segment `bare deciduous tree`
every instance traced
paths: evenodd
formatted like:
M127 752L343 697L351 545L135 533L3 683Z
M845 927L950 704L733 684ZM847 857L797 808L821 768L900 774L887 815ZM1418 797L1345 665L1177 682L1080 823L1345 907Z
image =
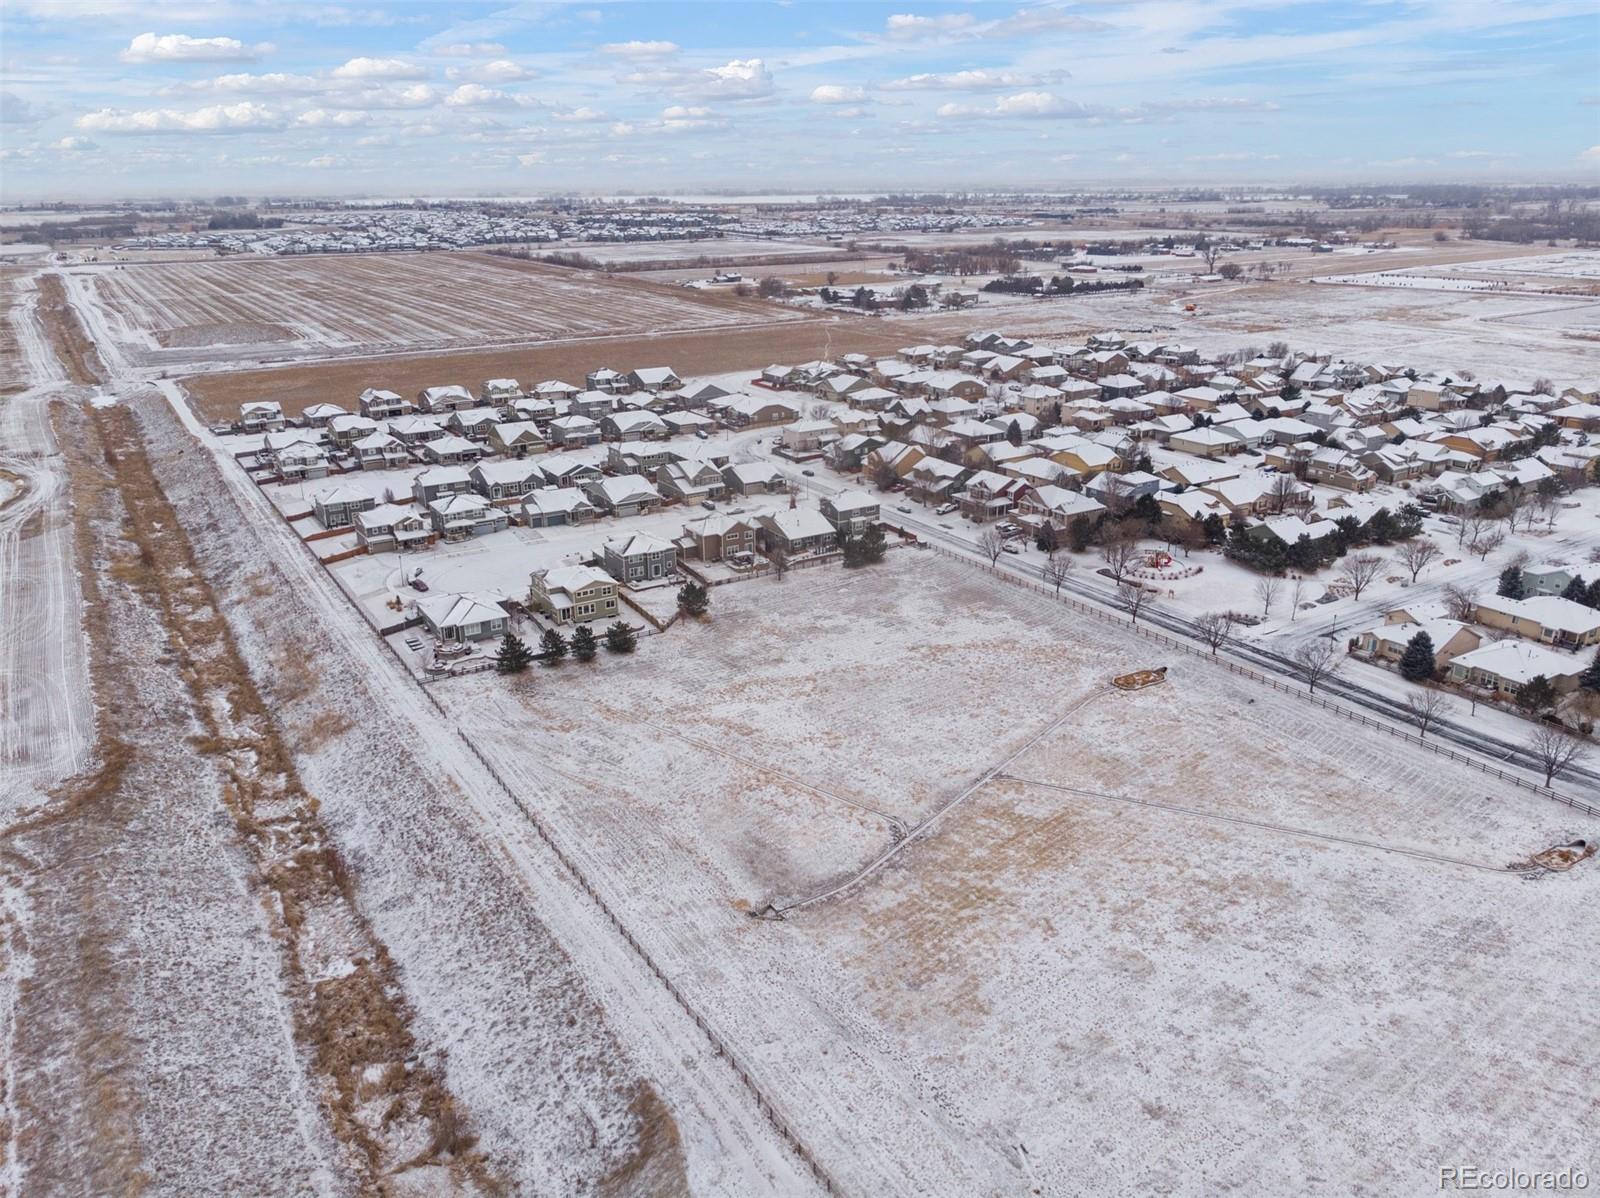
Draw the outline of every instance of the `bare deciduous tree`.
M1195 620L1194 625L1200 638L1210 649L1214 657L1231 636L1236 621L1233 612L1209 612L1203 614Z
M1282 579L1274 575L1264 575L1257 579L1254 585L1254 596L1261 603L1264 617L1270 615L1271 610L1276 601L1282 585Z
M1102 547L1101 557L1113 581L1119 585L1141 557L1141 553L1135 541L1125 536L1115 535Z
M1449 618L1463 622L1471 622L1475 617L1477 604L1475 594L1458 584L1449 584L1444 588L1443 595Z
M1005 542L997 530L991 526L985 528L978 538L978 547L981 553L988 558L992 566L996 565L1000 556L1004 551Z
M1291 622L1296 619L1302 602L1306 581L1304 577L1296 575L1294 579L1290 597Z
M1296 671L1307 683L1309 690L1314 693L1317 684L1335 673L1342 665L1345 659L1344 651L1335 640L1324 638L1319 638L1305 642L1297 647L1291 657Z
M1119 584L1117 591L1117 601L1119 606L1130 615L1132 622L1136 624L1141 612L1154 605L1157 601L1156 592L1134 583Z
M1075 566L1074 561L1068 555L1062 554L1048 558L1043 570L1043 578L1054 587L1055 594L1058 598L1062 588L1070 576Z
M1482 562L1505 542L1506 532L1502 526L1495 524L1478 533L1468 544L1469 551L1478 556Z
M1302 489L1298 480L1291 474L1279 474L1273 480L1267 493L1274 512L1281 514L1289 507L1295 504L1300 496Z
M1354 599L1359 600L1362 591L1376 579L1386 565L1387 559L1376 554L1365 553L1348 556L1337 577L1348 586Z
M1420 537L1401 543L1396 549L1395 557L1409 574L1411 583L1415 583L1421 571L1442 555L1442 550L1435 541Z
M789 560L787 551L781 546L774 544L767 554L775 581L782 581L789 569Z
M1449 704L1442 692L1431 687L1408 698L1406 704L1407 709L1413 721L1419 725L1419 734L1425 737L1429 728L1441 720L1449 708Z
M1587 755L1587 747L1583 741L1563 728L1548 724L1540 726L1528 740L1528 747L1544 772L1545 785L1550 786L1553 780Z

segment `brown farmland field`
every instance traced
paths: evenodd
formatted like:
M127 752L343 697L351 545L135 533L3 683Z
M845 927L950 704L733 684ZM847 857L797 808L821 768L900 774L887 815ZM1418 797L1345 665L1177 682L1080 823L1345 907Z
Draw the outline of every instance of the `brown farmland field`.
M527 342L804 319L805 314L753 299L704 293L627 278L472 253L418 253L153 263L84 272L116 340L135 352L228 345L284 352L448 348L508 342Z
M410 396L427 386L458 381L475 391L484 379L509 376L527 384L557 377L581 386L586 372L607 365L623 370L646 365L669 365L688 378L746 369L756 372L770 363L796 363L831 353L891 354L899 347L928 339L932 328L927 322L856 318L803 320L776 326L578 340L544 347L530 346L342 360L313 364L191 376L181 380L201 416L208 421L235 420L240 403L261 399L281 401L286 414L297 415L311 403L334 402L354 408L356 398L366 387L382 387Z

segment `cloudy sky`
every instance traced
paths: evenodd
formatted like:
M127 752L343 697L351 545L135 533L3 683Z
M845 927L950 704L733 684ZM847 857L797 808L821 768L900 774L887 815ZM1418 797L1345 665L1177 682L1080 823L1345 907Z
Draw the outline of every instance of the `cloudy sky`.
M1600 9L1593 0L1083 0L1077 3L676 2L323 4L276 0L5 0L0 125L4 199L243 192L474 195L571 189L628 190L1039 186L1186 181L1600 180Z

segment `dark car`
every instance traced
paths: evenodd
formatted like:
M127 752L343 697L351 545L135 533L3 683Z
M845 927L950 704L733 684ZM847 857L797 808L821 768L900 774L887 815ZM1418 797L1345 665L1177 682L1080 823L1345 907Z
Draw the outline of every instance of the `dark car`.
M429 588L428 584L420 578L415 578L410 581L409 585L415 590L419 592L427 592Z

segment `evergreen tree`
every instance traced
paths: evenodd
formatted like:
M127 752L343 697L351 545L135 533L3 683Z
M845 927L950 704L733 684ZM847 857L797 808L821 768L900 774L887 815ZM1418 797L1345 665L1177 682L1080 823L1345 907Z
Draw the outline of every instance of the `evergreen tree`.
M508 630L503 637L495 658L495 669L502 674L519 673L525 670L533 660L533 654L525 642L520 638L515 636Z
M1153 494L1147 493L1140 495L1133 504L1130 513L1133 518L1143 521L1153 530L1160 522L1162 513L1158 502Z
M1589 608L1600 610L1600 575L1596 579L1589 584L1586 604Z
M1579 677L1579 687L1592 693L1600 694L1600 649L1597 649L1594 659Z
M875 564L883 560L887 547L886 538L881 527L874 522L857 538L862 564Z
M1380 545L1390 544L1396 537L1397 531L1396 521L1386 508L1380 508L1367 523L1366 534L1370 540Z
M1562 597L1568 600L1586 605L1589 589L1583 578L1574 576L1565 587L1562 593Z
M556 665L567 654L569 646L565 638L552 627L545 631L541 639L541 654L549 664Z
M1006 434L1006 438L1009 444L1013 446L1020 446L1022 443L1022 435L1019 423L1014 417L1010 422Z
M1055 526L1047 520L1040 524L1034 538L1035 547L1048 556L1052 556L1059 548L1059 538Z
M1516 697L1518 704L1530 712L1538 713L1547 710L1554 705L1557 697L1553 686L1543 674L1536 676L1526 683Z
M1213 545L1223 544L1227 536L1227 527L1219 513L1211 513L1204 520L1203 527L1208 542Z
M1399 663L1399 671L1404 678L1412 682L1423 682L1433 677L1436 667L1434 647L1427 632L1419 631L1408 643Z
M1395 519L1395 534L1397 539L1410 539L1420 535L1423 529L1424 510L1417 503L1407 503L1401 507Z
M571 651L576 660L583 662L588 662L593 660L597 653L598 647L597 639L589 626L585 624L578 627L571 640Z
M679 611L688 616L697 617L703 615L709 607L709 594L705 586L689 581L677 593L677 603Z
M627 624L619 620L608 628L605 635L606 646L609 651L616 654L625 654L632 653L636 646L636 634Z
M1526 597L1526 587L1520 566L1513 564L1507 566L1500 574L1497 592L1498 596L1518 600Z

